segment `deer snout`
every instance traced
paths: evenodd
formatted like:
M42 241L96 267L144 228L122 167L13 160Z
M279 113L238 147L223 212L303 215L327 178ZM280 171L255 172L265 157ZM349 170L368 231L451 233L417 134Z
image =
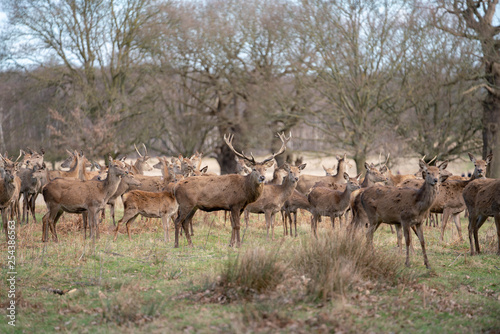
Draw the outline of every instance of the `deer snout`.
M483 169L482 168L478 168L477 170L479 175L482 175L483 173Z
M265 180L265 176L264 175L260 175L258 181L259 179L259 183L263 183Z

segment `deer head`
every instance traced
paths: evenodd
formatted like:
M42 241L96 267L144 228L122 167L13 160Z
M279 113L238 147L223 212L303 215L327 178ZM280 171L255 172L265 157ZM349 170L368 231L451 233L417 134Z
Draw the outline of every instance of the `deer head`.
M243 151L240 153L235 150L232 143L234 136L233 134L228 135L224 135L224 140L228 146L233 152L236 156L242 159L246 166L252 170L249 175L259 183L263 183L265 180L265 173L267 169L273 166L275 157L285 152L286 148L286 145L291 138L291 132L288 138L283 134L285 133L279 134L278 132L278 136L282 142L282 145L278 152L274 153L269 157L260 162L256 161L252 153L250 153L250 156L246 156Z

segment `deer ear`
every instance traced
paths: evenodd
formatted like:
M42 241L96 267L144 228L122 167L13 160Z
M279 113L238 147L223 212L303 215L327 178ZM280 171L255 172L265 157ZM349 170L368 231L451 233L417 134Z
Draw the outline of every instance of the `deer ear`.
M428 166L426 162L422 160L419 160L419 166L422 171L427 171L427 168Z
M0 167L0 175L3 180L5 177L5 169Z
M362 173L359 173L356 177L356 178L359 183L360 178Z
M302 164L298 166L299 170L304 170L307 164L305 163Z
M474 164L476 161L475 157L469 152L468 155L470 159Z
M275 159L271 160L263 164L264 167L267 168L271 168L274 164L274 160ZM247 166L252 167L252 165L247 164Z
M111 154L108 154L108 159L109 165L111 165L113 160L113 159Z
M441 163L438 167L440 171L441 171L447 168L448 164L448 160L445 160L445 161Z
M348 181L349 181L349 176L345 171L343 175L345 180Z
M370 169L370 165L366 162L364 164L365 169L368 169L366 170Z
M201 170L200 168L200 172L205 173L207 172L208 168L208 166L203 167Z
M486 158L486 160L485 160L487 164L490 164L492 160L493 156L493 153L490 153Z

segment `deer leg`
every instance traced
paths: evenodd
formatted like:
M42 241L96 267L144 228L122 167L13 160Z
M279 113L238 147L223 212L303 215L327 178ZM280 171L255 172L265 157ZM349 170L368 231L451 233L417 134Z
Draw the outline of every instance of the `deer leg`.
M115 229L113 241L116 241L119 228L120 224L124 221L127 223L134 215L135 214L131 214L131 211L125 208L124 214L122 218L118 221Z
M462 243L463 239L461 226L460 219L460 213L455 213L457 214L453 214L452 217L457 229L459 237L459 239Z
M475 220L478 218L474 217L470 212L468 219L469 217L468 231L470 247L470 252L471 256L473 256L475 252L473 237L473 227L475 224Z
M410 254L409 249L410 251L411 238L411 234L409 233L409 229L407 225L406 224L402 226L405 239L406 249L406 259L405 264L408 268L410 265Z
M293 211L294 219L295 235L296 238L298 236L297 231L297 211L295 211L294 213ZM291 221L291 215L289 216L290 218L289 217L290 225L290 235L291 233L292 224Z
M282 220L284 231L284 236L287 236L288 234L288 225L287 220L285 215L284 210L280 210Z
M53 219L49 219L49 227L52 234L52 237L54 242L58 242L58 239L56 229L56 225L63 212L61 209L60 211L58 211Z
M273 241L274 239L274 226L275 214L273 211L271 214L270 220L271 219L272 236Z
M497 254L500 255L500 215L498 214L494 217L497 233L497 239L498 245Z
M395 233L393 228L392 225L389 225L391 230L391 233L394 234Z
M474 231L475 246L477 254L480 254L480 249L478 237L478 231L487 219L489 217L487 216L480 215L477 220L477 223L475 227L473 233Z
M33 219L34 223L37 224L36 213L35 215L36 205L36 201L38 194L36 193L30 197L29 206L30 211Z
M265 212L265 216L267 231L267 238L269 241L269 230L271 226L271 213L268 211ZM271 240L274 240L274 236L273 234L273 239Z
M415 230L414 230L418 237L421 244L421 246L423 254L424 259L424 263L427 269L431 269L426 252L425 247L424 235L423 234L422 226L421 224L417 224L416 226L415 224Z
M191 236L194 236L193 225L193 223L191 219L189 223L189 224Z
M442 221L441 232L440 241L444 241L444 235L446 226L450 216L450 209L446 208L443 211L443 216Z
M403 253L402 252L402 230L401 225L396 225L397 244L397 246L399 250L399 254Z
M8 223L7 214L5 210L6 209L1 209L1 213L3 229L5 234L6 239L7 243L9 241L7 227Z
M249 225L249 211L245 209L244 212L244 218L246 226L247 229ZM226 210L225 212L227 212Z
M232 226L232 234L229 246L232 247L236 244L236 247L240 247L240 236L239 232L240 228L240 220L241 210L238 208L233 208L231 211L231 215L230 215Z
M130 228L131 224L135 221L136 217L140 214L138 213L137 213L131 217L127 220L126 224L126 228L128 236L130 242L132 241L131 238Z

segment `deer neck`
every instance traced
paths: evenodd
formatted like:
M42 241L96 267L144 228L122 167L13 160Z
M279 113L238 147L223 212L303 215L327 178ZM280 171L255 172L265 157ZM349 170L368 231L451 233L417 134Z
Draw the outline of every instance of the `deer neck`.
M432 205L437 196L440 184L432 185L427 182L425 182L422 186L418 191L416 199L416 203L415 203L420 212L428 210Z
M361 188L365 188L375 185L373 184L377 183L372 180L372 174L370 173L366 173L365 177L362 183L360 184Z
M333 177L337 183L343 183L342 181L343 179L344 181L343 176L346 171L346 164L344 160L343 160L341 161L340 161L337 167L337 174L334 176Z
M263 191L264 183L261 183L258 181L259 175L253 172L245 176L244 175L245 181L246 194L248 195L249 203L256 201L259 198Z
M281 192L281 196L282 194L283 198L289 198L295 190L298 183L293 181L293 176L287 175L284 179L282 184L280 185L279 185L282 191Z
M350 202L350 198L353 191L353 189L347 186L346 186L345 190L341 193L339 199L339 203L341 207L346 206L345 204Z
M103 185L104 199L106 203L113 195L117 190L121 182L121 178L117 175L115 171L111 169L108 169L108 174L105 180L101 181L103 182Z

